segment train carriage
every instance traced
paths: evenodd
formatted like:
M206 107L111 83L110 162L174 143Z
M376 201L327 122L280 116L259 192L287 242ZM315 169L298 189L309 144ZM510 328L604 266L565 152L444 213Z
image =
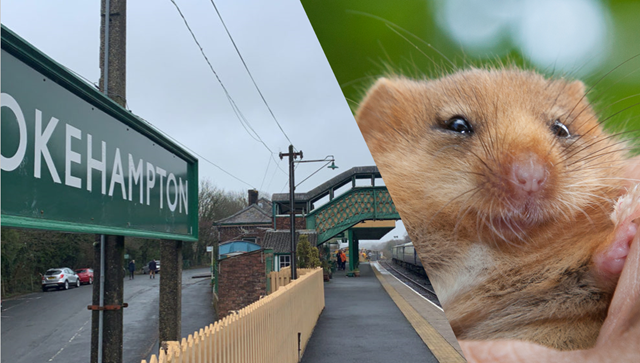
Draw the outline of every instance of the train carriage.
M404 267L415 271L421 274L424 274L424 269L415 249L412 242L403 244L397 245L392 248L392 258L395 263L400 265Z

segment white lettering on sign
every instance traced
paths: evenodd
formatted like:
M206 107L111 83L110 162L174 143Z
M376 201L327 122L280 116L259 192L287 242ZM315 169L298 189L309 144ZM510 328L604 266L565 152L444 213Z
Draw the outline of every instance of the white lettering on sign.
M104 195L106 192L106 142L102 141L101 144L101 159L99 160L93 159L92 153L93 151L92 139L92 135L87 133L87 190L92 192L92 170L97 170L101 172L101 193Z
M178 201L178 193L177 183L175 177L173 173L169 173L169 175L167 179L167 186L166 190L167 198L167 203L171 211L175 211ZM171 198L171 190L175 196L175 197L172 203ZM173 186L171 186L172 181L173 182Z
M122 163L119 148L116 148L113 166L112 169L111 182L108 195L113 196L114 189L115 183L119 183L121 188L121 194L123 199L127 199L126 195L126 191L124 183L124 177L122 167Z
M77 188L82 188L82 181L79 177L71 176L71 162L79 164L81 163L81 154L71 150L71 139L74 138L81 141L82 135L80 130L66 123L65 148L65 184Z
M132 201L132 196L133 184L139 184L139 195L140 203L143 204L143 196L142 169L143 161L144 160L140 159L136 168L133 158L134 157L129 153L129 167L128 171L129 179L128 178L129 186L129 190L128 188L129 193L128 197L129 201Z
M150 193L151 189L155 186L155 169L152 163L147 162L147 205L150 205Z
M14 114L19 127L19 144L16 153L10 157L1 156L0 161L0 169L7 171L12 171L18 168L22 162L26 153L27 143L27 129L24 115L18 103L13 97L6 93L2 93L0 96L1 107L8 107Z
M160 208L163 208L163 191L164 179L162 178L166 177L166 171L163 169L159 167L156 167L156 172L160 177Z
M183 179L179 178L179 187L180 203L179 212L182 212L182 207L184 203L184 205L185 213L188 209L188 181L185 180L184 186L183 188L182 180Z
M49 120L45 125L43 121L43 111L36 109L30 115L35 115L34 119L27 120L18 102L9 94L1 93L1 108L7 107L15 116L15 120L7 121L3 117L2 122L17 122L18 135L10 135L18 138L18 148L12 156L1 155L0 165L3 172L11 172L19 168L24 162L27 150L28 142L33 141L33 178L42 179L43 159L49 174L54 183L63 184L52 155L61 158L62 150L55 151L55 143L50 145L53 136L57 135L58 140L64 139L64 185L82 190L82 182L85 181L87 192L93 192L93 177L95 172L100 172L101 194L113 197L118 183L120 187L120 194L123 200L134 201L134 189L137 189L139 203L149 206L153 204L158 205L160 209L164 209L165 200L170 211L189 215L188 180L184 180L173 173L142 159L136 159L134 155L127 153L127 169L123 168L123 163L120 148L116 147L113 153L113 161L107 158L109 148L107 142L95 140L94 135L86 133L70 124L62 122L57 117L47 116ZM82 176L75 164L86 168L86 180ZM33 135L29 135L28 121L33 131ZM109 187L107 192L107 177L109 177ZM61 122L65 126L57 128ZM81 153L80 150L86 150L86 154ZM108 166L111 165L110 176ZM81 144L86 139L86 145ZM155 202L156 195L159 200Z
M35 129L34 152L34 177L41 178L41 157L44 157L47 166L54 182L57 183L61 183L61 180L58 174L49 151L47 144L53 132L59 121L58 119L51 117L43 133L42 130L42 112L36 108L35 113Z

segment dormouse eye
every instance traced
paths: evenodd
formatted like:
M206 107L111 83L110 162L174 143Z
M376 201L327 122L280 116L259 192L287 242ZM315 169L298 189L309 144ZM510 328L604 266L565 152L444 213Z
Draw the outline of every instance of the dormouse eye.
M456 132L469 135L473 133L473 129L470 123L464 118L459 116L455 116L448 121L446 125L447 129Z
M567 138L571 137L571 135L568 129L563 123L558 120L555 120L551 128L552 132L557 136L561 138Z

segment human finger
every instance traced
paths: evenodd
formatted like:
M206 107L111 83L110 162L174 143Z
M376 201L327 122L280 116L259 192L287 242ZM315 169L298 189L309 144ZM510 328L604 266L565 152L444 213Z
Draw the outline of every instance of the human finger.
M562 363L585 362L586 357L583 351L569 352L563 352L533 343L514 340L497 340L493 341L459 341L461 347L466 358L469 363L557 363Z
M617 339L633 328L640 331L640 233L637 234L632 242L627 258L609 309L607 317L600 332L597 345L606 344L613 339Z

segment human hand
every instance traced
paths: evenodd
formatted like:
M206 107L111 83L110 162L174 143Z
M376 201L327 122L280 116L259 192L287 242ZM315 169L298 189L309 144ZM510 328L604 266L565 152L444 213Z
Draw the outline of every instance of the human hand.
M633 241L609 309L607 317L602 327L595 346L588 350L562 352L536 344L522 341L508 340L484 341L459 341L468 363L498 363L502 362L517 363L531 363L542 362L546 363L583 362L587 363L640 362L640 234L637 234Z

